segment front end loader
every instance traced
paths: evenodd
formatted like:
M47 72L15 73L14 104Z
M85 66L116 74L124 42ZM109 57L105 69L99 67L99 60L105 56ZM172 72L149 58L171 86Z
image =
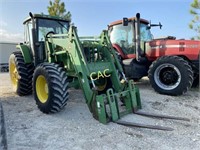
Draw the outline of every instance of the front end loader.
M104 30L98 38L88 39L82 39L78 37L76 26L69 26L69 21L61 18L43 15L34 15L30 13L30 17L23 23L29 27L32 25L31 32L27 32L30 41L16 46L21 50L11 55L9 61L11 81L15 92L19 95L26 95L32 93L31 89L33 89L34 98L39 109L45 113L54 113L60 111L67 103L69 97L68 90L69 87L80 88L82 89L86 103L94 118L105 124L111 121L122 125L131 126L136 126L164 130L173 130L170 128L151 125L137 124L130 122L125 122L120 119L125 115L131 113L153 117L158 117L171 119L188 120L185 118L175 117L151 114L139 111L141 108L141 103L139 90L133 82L132 80L127 80L117 56L115 50L113 49L106 30Z

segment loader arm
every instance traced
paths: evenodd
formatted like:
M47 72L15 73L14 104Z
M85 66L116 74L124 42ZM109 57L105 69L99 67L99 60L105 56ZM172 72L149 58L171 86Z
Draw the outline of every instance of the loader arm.
M106 30L104 30L100 36L98 41L96 40L89 41L87 40L80 41L78 36L76 32L76 27L71 26L69 30L68 34L64 34L60 35L52 34L46 37L46 46L48 50L48 61L50 62L63 63L67 74L69 68L74 68L70 71L74 73L67 75L69 76L73 74L73 78L74 77L78 78L80 87L83 91L87 104L90 110L99 121L100 118L104 118L99 122L107 123L109 119L114 120L118 120L121 116L118 107L118 102L120 99L124 99L126 107L128 113L132 112L134 108L135 109L141 108L141 105L139 96L139 92L132 82L128 83L126 79L121 66L114 50L113 49ZM106 105L109 105L109 109L113 112L110 116L114 116L116 117L107 118ZM103 90L99 91L99 86L101 90L103 86ZM67 67L71 65L71 67Z
M57 61L57 60L64 63L64 67L66 68L66 73L68 73L68 68L73 68L71 72L72 72L73 76L77 77L79 81L79 85L80 85L85 97L87 105L88 104L89 104L93 98L95 92L91 90L88 77L89 77L89 71L83 51L83 49L76 32L76 28L73 26L69 29L69 33L60 35L59 34L55 35L50 35L50 36L46 38L46 46L48 49L48 61L51 62ZM56 47L61 47L61 50L55 51Z

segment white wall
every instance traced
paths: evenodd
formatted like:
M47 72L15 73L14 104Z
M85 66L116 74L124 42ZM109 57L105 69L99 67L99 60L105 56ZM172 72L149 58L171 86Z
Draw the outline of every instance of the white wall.
M9 58L12 53L12 52L16 51L16 47L17 43L5 42L0 42L0 72L7 72L8 70L8 64Z
M2 42L0 42L0 64L4 63L8 63L9 58L10 54L14 51L16 51L16 47L17 43Z

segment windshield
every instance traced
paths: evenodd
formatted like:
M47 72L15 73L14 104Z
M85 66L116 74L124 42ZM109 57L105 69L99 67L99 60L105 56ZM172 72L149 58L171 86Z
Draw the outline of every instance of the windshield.
M131 22L129 22L128 26L123 26L122 24L116 25L111 28L109 32L110 36L111 43L116 44L118 44L122 49L125 54L130 54L134 53L135 49L134 51L133 34L133 26ZM142 44L143 43L147 41L151 41L152 40L152 36L150 30L147 29L147 24L140 23L140 32L141 36L140 36Z
M52 31L53 32L56 34L64 34L68 33L69 26L69 22L67 21L52 20L48 19L38 19L37 24L38 22L38 40L40 41L44 41L44 38L48 32Z

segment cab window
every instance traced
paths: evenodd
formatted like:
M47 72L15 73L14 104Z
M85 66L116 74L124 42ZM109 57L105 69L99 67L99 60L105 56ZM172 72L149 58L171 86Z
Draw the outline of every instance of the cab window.
M52 20L50 19L38 19L37 24L38 22L38 41L44 41L44 39L46 35L48 32L52 32L56 34L64 34L68 33L69 26L69 22L67 21Z

